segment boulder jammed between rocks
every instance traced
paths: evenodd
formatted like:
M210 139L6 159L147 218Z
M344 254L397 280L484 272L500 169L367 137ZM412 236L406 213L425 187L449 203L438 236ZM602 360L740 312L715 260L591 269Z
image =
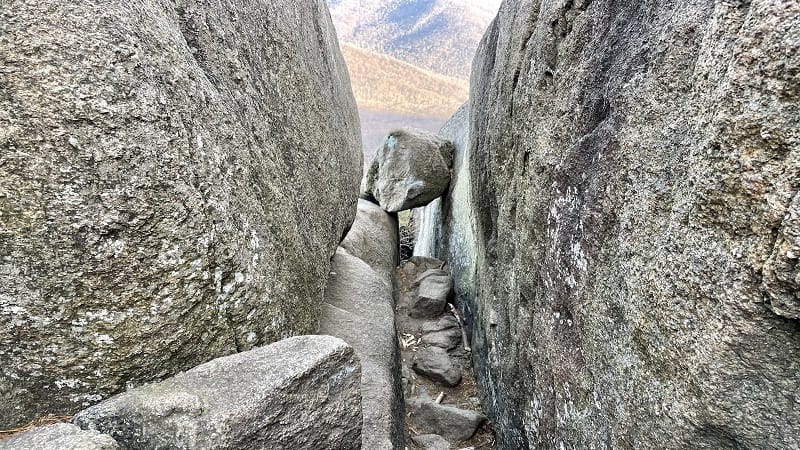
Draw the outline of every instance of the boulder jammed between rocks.
M352 449L361 447L361 426L360 365L353 349L340 339L329 336L300 336L249 351L213 360L162 382L139 387L118 395L80 412L73 421L83 429L97 430L114 437L122 448L144 450L166 448L252 450L268 448L315 449Z
M364 195L376 199L379 205L387 211L396 212L423 206L440 196L445 192L450 181L450 171L454 149L452 143L426 131L414 129L393 130L378 151L363 181L362 191Z
M214 358L315 329L332 254L354 217L360 177L361 148L358 117L347 73L324 1L188 2L133 0L122 2L30 1L10 0L0 10L0 287L0 428L9 428L50 413L68 414L124 389L127 383L139 384L164 378Z

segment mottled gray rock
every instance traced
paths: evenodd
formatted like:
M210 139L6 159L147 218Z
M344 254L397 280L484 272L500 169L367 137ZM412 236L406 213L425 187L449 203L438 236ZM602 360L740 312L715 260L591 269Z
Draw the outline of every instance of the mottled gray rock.
M412 284L413 287L417 287L421 284L423 280L431 276L449 276L449 273L447 271L439 269L431 269L425 271L421 273L417 276Z
M82 430L73 424L61 423L36 428L0 441L0 450L115 450L120 448L116 442L111 436L102 434L96 431Z
M414 263L417 273L421 273L431 269L437 269L441 268L444 263L444 261L432 257L422 256L412 256L409 260L409 262Z
M299 336L245 352L213 360L162 382L143 386L118 395L80 412L72 421L84 429L98 430L114 437L123 448L141 450L171 448L194 449L261 449L265 448L332 449L358 448L361 442L361 426L360 365L353 349L340 339L329 336Z
M386 270L393 274L394 261L389 259L383 259L384 266L373 269L369 264L340 248L334 257L332 272L326 289L319 332L340 337L354 347L362 363L362 405L364 420L362 449L404 449L403 418L403 404L399 347L395 325L393 280L385 277ZM360 232L354 227L350 234ZM349 235L347 239L361 239ZM392 242L382 241L387 247ZM359 221L363 212L359 211Z
M445 192L450 181L450 167L452 163L453 144L425 131L416 129L393 130L378 151L363 181L362 189L363 195L374 197L383 209L390 212L396 212L423 206L440 196Z
M456 386L460 383L462 378L461 369L454 363L452 358L448 355L447 351L439 347L434 346L432 347L425 347L418 350L413 357L412 368L415 372L445 386L452 387Z
M415 274L417 270L417 266L413 263L407 260L408 261L403 261L400 263L400 267L401 271L404 275L409 277L414 275Z
M226 0L222 2L151 1L97 2L10 0L0 8L0 284L0 427L10 427L47 413L68 414L132 385L164 378L214 358L315 329L332 254L355 214L361 155L358 119L346 70L324 2Z
M419 432L439 435L454 443L466 440L472 437L480 426L486 421L486 417L480 412L462 409L450 405L438 404L428 398L421 397L410 400L410 411L409 424Z
M453 181L438 210L422 214L438 223L423 227L419 253L447 259L456 282L456 301L464 307L471 330L475 366L499 449L564 448L718 449L723 448L800 448L800 410L795 397L800 388L800 326L797 318L798 180L800 176L800 50L800 3L773 0L731 2L539 1L507 0L485 38L473 67L470 112L460 112L441 134L456 144Z
M438 320L427 321L422 324L421 331L424 333L436 332L450 329L458 326L458 321L454 316L450 315L440 317Z
M426 333L421 338L421 344L430 345L450 350L454 349L460 345L462 340L461 331L459 327L439 331Z
M387 213L377 205L359 198L356 219L340 246L350 254L364 261L374 270L382 274L390 281L394 276L394 270L399 263L399 235L397 218L393 215Z
M445 311L448 300L453 289L453 279L445 273L443 274L431 274L423 278L418 287L417 292L410 310L409 315L414 318L435 318L441 315Z
M448 441L442 437L438 435L434 434L425 434L427 435L413 436L412 441L418 446L424 450L450 450L450 445Z

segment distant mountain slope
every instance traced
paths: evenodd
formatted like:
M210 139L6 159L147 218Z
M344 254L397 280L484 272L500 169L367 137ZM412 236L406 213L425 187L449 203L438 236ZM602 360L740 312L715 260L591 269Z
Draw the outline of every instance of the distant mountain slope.
M371 0L329 0L329 7L341 41L380 53L386 54L434 72L465 80L469 78L471 62L480 39L494 17L501 0L388 0L384 2Z
M371 52L343 43L341 47L348 66L354 92L359 109L381 112L419 116L447 118L468 98L468 82L429 72L391 57Z

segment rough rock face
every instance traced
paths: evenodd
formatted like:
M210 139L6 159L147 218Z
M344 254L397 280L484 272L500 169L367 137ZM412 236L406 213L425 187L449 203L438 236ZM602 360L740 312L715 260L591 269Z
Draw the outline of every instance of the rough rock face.
M419 374L428 378L435 382L444 386L453 387L458 385L462 379L461 369L455 364L448 354L446 350L437 346L430 346L421 349L415 353L412 363L412 369Z
M434 269L423 273L420 277L417 292L412 306L408 314L413 318L438 318L446 309L448 300L453 289L453 278L443 271Z
M416 436L412 437L413 442L422 449L427 450L450 450L449 442L442 437L438 435L434 434L425 434L427 435Z
M800 323L797 312L800 196L800 3L775 0L659 2L600 0L553 1L507 0L483 41L473 68L468 142L444 133L457 143L454 183L437 211L423 214L440 222L426 231L438 256L450 262L459 297L471 320L476 369L500 448L792 448L800 446ZM457 117L449 132L465 136L464 120Z
M389 284L393 283L395 267L399 264L399 227L397 217L387 213L377 205L359 198L356 218L351 228L340 245L347 253L365 262L375 271L382 275Z
M47 412L68 413L132 385L168 376L218 356L315 329L331 255L355 215L361 156L358 120L348 78L324 2L167 0L119 2L11 1L0 10L0 320L0 427L12 426Z
M0 440L0 450L116 450L120 448L116 442L111 436L102 434L96 431L88 430L82 430L74 424L61 423L36 428L9 438Z
M385 140L383 145L378 151L363 181L362 191L365 196L374 198L381 207L390 213L424 206L444 193L450 181L450 170L454 150L452 143L424 130L413 129L393 130Z
M380 450L404 449L403 418L404 405L400 375L400 354L395 321L395 286L394 269L399 261L398 220L371 202L360 200L356 220L333 258L332 270L325 291L319 332L341 338L354 348L362 364L362 384L363 438L361 448Z
M80 412L73 421L83 429L96 430L112 435L124 449L232 449L240 450L272 448L313 449L344 449L359 448L361 441L361 424L360 365L353 349L342 340L329 336L299 336L249 351L216 359L164 381L140 387L120 394Z
M485 422L486 418L483 414L475 411L461 409L451 405L439 404L428 398L419 398L411 402L410 422L416 430L422 433L435 433L455 443L466 440L473 436L478 428Z

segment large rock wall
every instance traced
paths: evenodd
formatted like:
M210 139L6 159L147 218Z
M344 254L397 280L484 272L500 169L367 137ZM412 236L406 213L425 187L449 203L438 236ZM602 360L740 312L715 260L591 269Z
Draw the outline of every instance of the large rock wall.
M290 2L279 0L176 0L95 2L12 0L0 9L0 404L0 427L11 426L46 413L69 413L129 386L165 377L210 359L289 336L316 331L323 290L335 248L354 218L361 170L359 123L346 70L324 1Z
M470 202L459 204L445 197L440 210L444 228L474 229L475 247L463 246L446 231L437 250L441 257L464 254L475 260L474 293L463 297L474 322L472 340L479 380L500 448L794 448L800 446L800 325L797 260L800 255L800 102L800 3L776 0L675 2L611 0L507 0L483 41L473 68L468 146L455 153L466 152L469 183ZM445 211L475 210L472 220Z

